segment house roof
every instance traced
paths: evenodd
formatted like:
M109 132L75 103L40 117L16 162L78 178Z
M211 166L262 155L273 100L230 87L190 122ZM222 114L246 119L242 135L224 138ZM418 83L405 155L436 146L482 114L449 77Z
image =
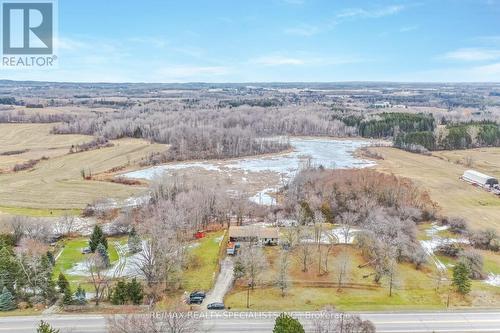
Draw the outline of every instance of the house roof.
M256 237L259 238L279 238L279 228L270 227L248 226L231 226L229 229L229 237L234 238Z

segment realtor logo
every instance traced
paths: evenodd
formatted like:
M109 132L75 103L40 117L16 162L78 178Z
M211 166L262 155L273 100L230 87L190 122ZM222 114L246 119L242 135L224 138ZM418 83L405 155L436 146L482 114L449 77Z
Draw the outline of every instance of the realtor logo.
M53 3L5 2L2 4L3 50L3 55L34 54L52 54L53 50Z
M1 65L2 68L29 68L54 67L57 57L54 53L54 41L57 33L56 8L57 0L0 0L1 6L1 26L2 50L3 55Z

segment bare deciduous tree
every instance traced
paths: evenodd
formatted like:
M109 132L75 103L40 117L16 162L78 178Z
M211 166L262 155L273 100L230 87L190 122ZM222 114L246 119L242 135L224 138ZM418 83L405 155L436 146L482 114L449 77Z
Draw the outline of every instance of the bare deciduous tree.
M195 318L192 313L186 312L179 309L178 311L171 311L158 313L142 314L116 315L107 318L107 326L110 333L161 333L194 333L202 331L200 328L202 322L200 317Z
M359 315L351 314L337 313L332 307L328 307L321 311L321 316L314 321L314 333L340 333L338 332L347 333L375 333L376 329L373 323L368 320L362 320Z
M312 262L314 244L312 242L311 244L312 236L309 229L302 227L295 227L299 228L298 233L298 237L299 241L294 251L295 251L296 259L300 263L303 272L307 272Z
M336 259L336 268L335 270L337 279L338 289L338 290L342 290L343 284L347 277L350 260L351 259L349 253L345 247L342 247L341 251Z
M290 265L289 252L286 250L282 250L280 254L278 274L277 273L276 284L281 292L282 297L284 297L285 296L287 291L290 287L289 267Z
M265 255L262 249L258 245L250 243L243 247L242 248L240 258L242 264L244 268L245 274L249 281L249 284L253 290L261 274L268 265Z
M89 282L93 285L95 295L94 296L95 305L98 306L100 302L104 296L104 292L109 284L109 278L106 274L106 264L104 260L99 253L92 253L94 254L89 254L85 262L86 269L89 274Z

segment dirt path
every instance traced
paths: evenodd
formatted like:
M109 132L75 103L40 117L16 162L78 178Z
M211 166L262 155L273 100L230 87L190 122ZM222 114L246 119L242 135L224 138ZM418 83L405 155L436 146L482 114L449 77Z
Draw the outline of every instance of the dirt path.
M214 287L207 295L203 303L205 306L211 303L218 302L223 302L224 297L231 287L233 282L233 275L234 263L231 257L226 257L221 263L221 268L220 272L217 277Z

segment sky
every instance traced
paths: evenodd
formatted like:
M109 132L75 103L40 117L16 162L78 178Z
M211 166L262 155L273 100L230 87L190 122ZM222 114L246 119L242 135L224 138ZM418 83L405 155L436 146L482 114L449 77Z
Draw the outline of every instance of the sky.
M58 0L58 35L55 41L58 59L58 67L44 70L0 68L0 79L85 82L314 82L367 81L432 82L500 82L500 0L422 0L418 1L374 0L359 1L353 0L145 0L83 0Z

